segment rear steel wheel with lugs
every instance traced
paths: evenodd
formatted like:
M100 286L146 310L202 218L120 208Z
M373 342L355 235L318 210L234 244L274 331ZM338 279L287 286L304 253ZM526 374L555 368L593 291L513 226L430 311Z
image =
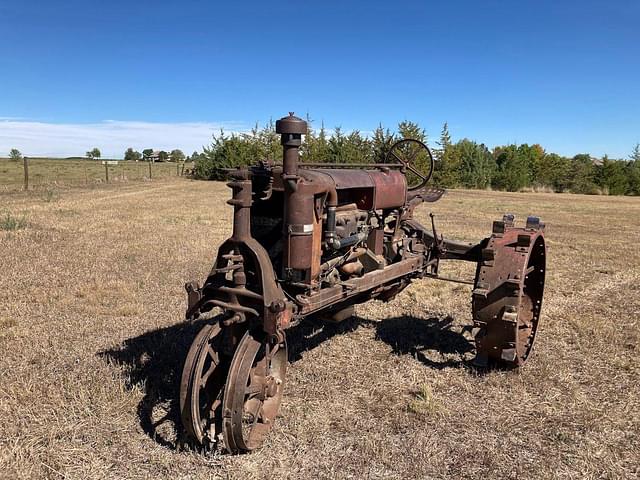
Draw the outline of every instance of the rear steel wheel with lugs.
M520 367L529 356L536 334L541 311L545 280L546 258L546 248L543 234L545 226L535 217L529 217L525 228L514 227L512 215L506 215L501 222L495 222L492 236L487 240L482 252L482 259L478 266L472 305L475 326L478 330L476 336L476 345L477 353L475 362L477 366L484 367L493 362L509 367Z
M240 342L232 361L225 389L223 404L223 433L226 449L231 453L242 453L251 451L261 446L274 423L282 397L283 387L287 364L287 347L284 338L280 340L268 339L264 333L248 331Z

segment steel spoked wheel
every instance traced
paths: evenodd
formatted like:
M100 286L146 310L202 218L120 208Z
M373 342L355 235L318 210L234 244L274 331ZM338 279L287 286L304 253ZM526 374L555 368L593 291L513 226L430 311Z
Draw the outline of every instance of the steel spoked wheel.
M223 413L223 432L226 448L231 453L239 453L248 452L261 446L274 423L282 397L287 364L287 350L286 341L272 341L267 339L265 335L259 332L247 332L240 342L232 361L224 396Z
M189 439L208 448L212 448L217 445L222 426L222 397L229 366L230 360L220 354L221 327L217 324L207 325L199 332L191 346L187 356L183 370L180 387L180 406L182 422Z

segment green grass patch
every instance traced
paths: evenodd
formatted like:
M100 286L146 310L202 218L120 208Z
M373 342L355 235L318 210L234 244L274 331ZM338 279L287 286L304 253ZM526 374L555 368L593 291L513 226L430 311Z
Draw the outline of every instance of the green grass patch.
M14 231L26 228L27 226L27 221L25 216L17 217L7 212L5 216L0 217L0 230L7 231Z

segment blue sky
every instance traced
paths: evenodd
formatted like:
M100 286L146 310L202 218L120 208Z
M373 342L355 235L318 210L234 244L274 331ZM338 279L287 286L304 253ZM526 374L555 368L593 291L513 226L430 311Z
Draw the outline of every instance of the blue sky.
M491 146L512 142L541 143L547 150L569 155L581 152L625 158L640 139L640 1L451 1L447 2L329 1L320 2L106 1L85 0L57 1L0 0L0 156L14 146L29 154L77 155L96 145L108 156L122 156L123 146L200 149L220 126L236 132L292 111L347 130L371 131L379 122L392 127L404 118L420 122L434 140L446 120L454 139L467 137Z

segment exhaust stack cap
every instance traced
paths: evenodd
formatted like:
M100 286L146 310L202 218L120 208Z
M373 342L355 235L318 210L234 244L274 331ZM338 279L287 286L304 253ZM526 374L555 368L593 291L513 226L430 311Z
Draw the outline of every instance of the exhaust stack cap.
M294 112L289 112L289 115L282 118L276 121L276 133L280 134L284 134L303 135L307 133L307 122L295 116L294 117Z

